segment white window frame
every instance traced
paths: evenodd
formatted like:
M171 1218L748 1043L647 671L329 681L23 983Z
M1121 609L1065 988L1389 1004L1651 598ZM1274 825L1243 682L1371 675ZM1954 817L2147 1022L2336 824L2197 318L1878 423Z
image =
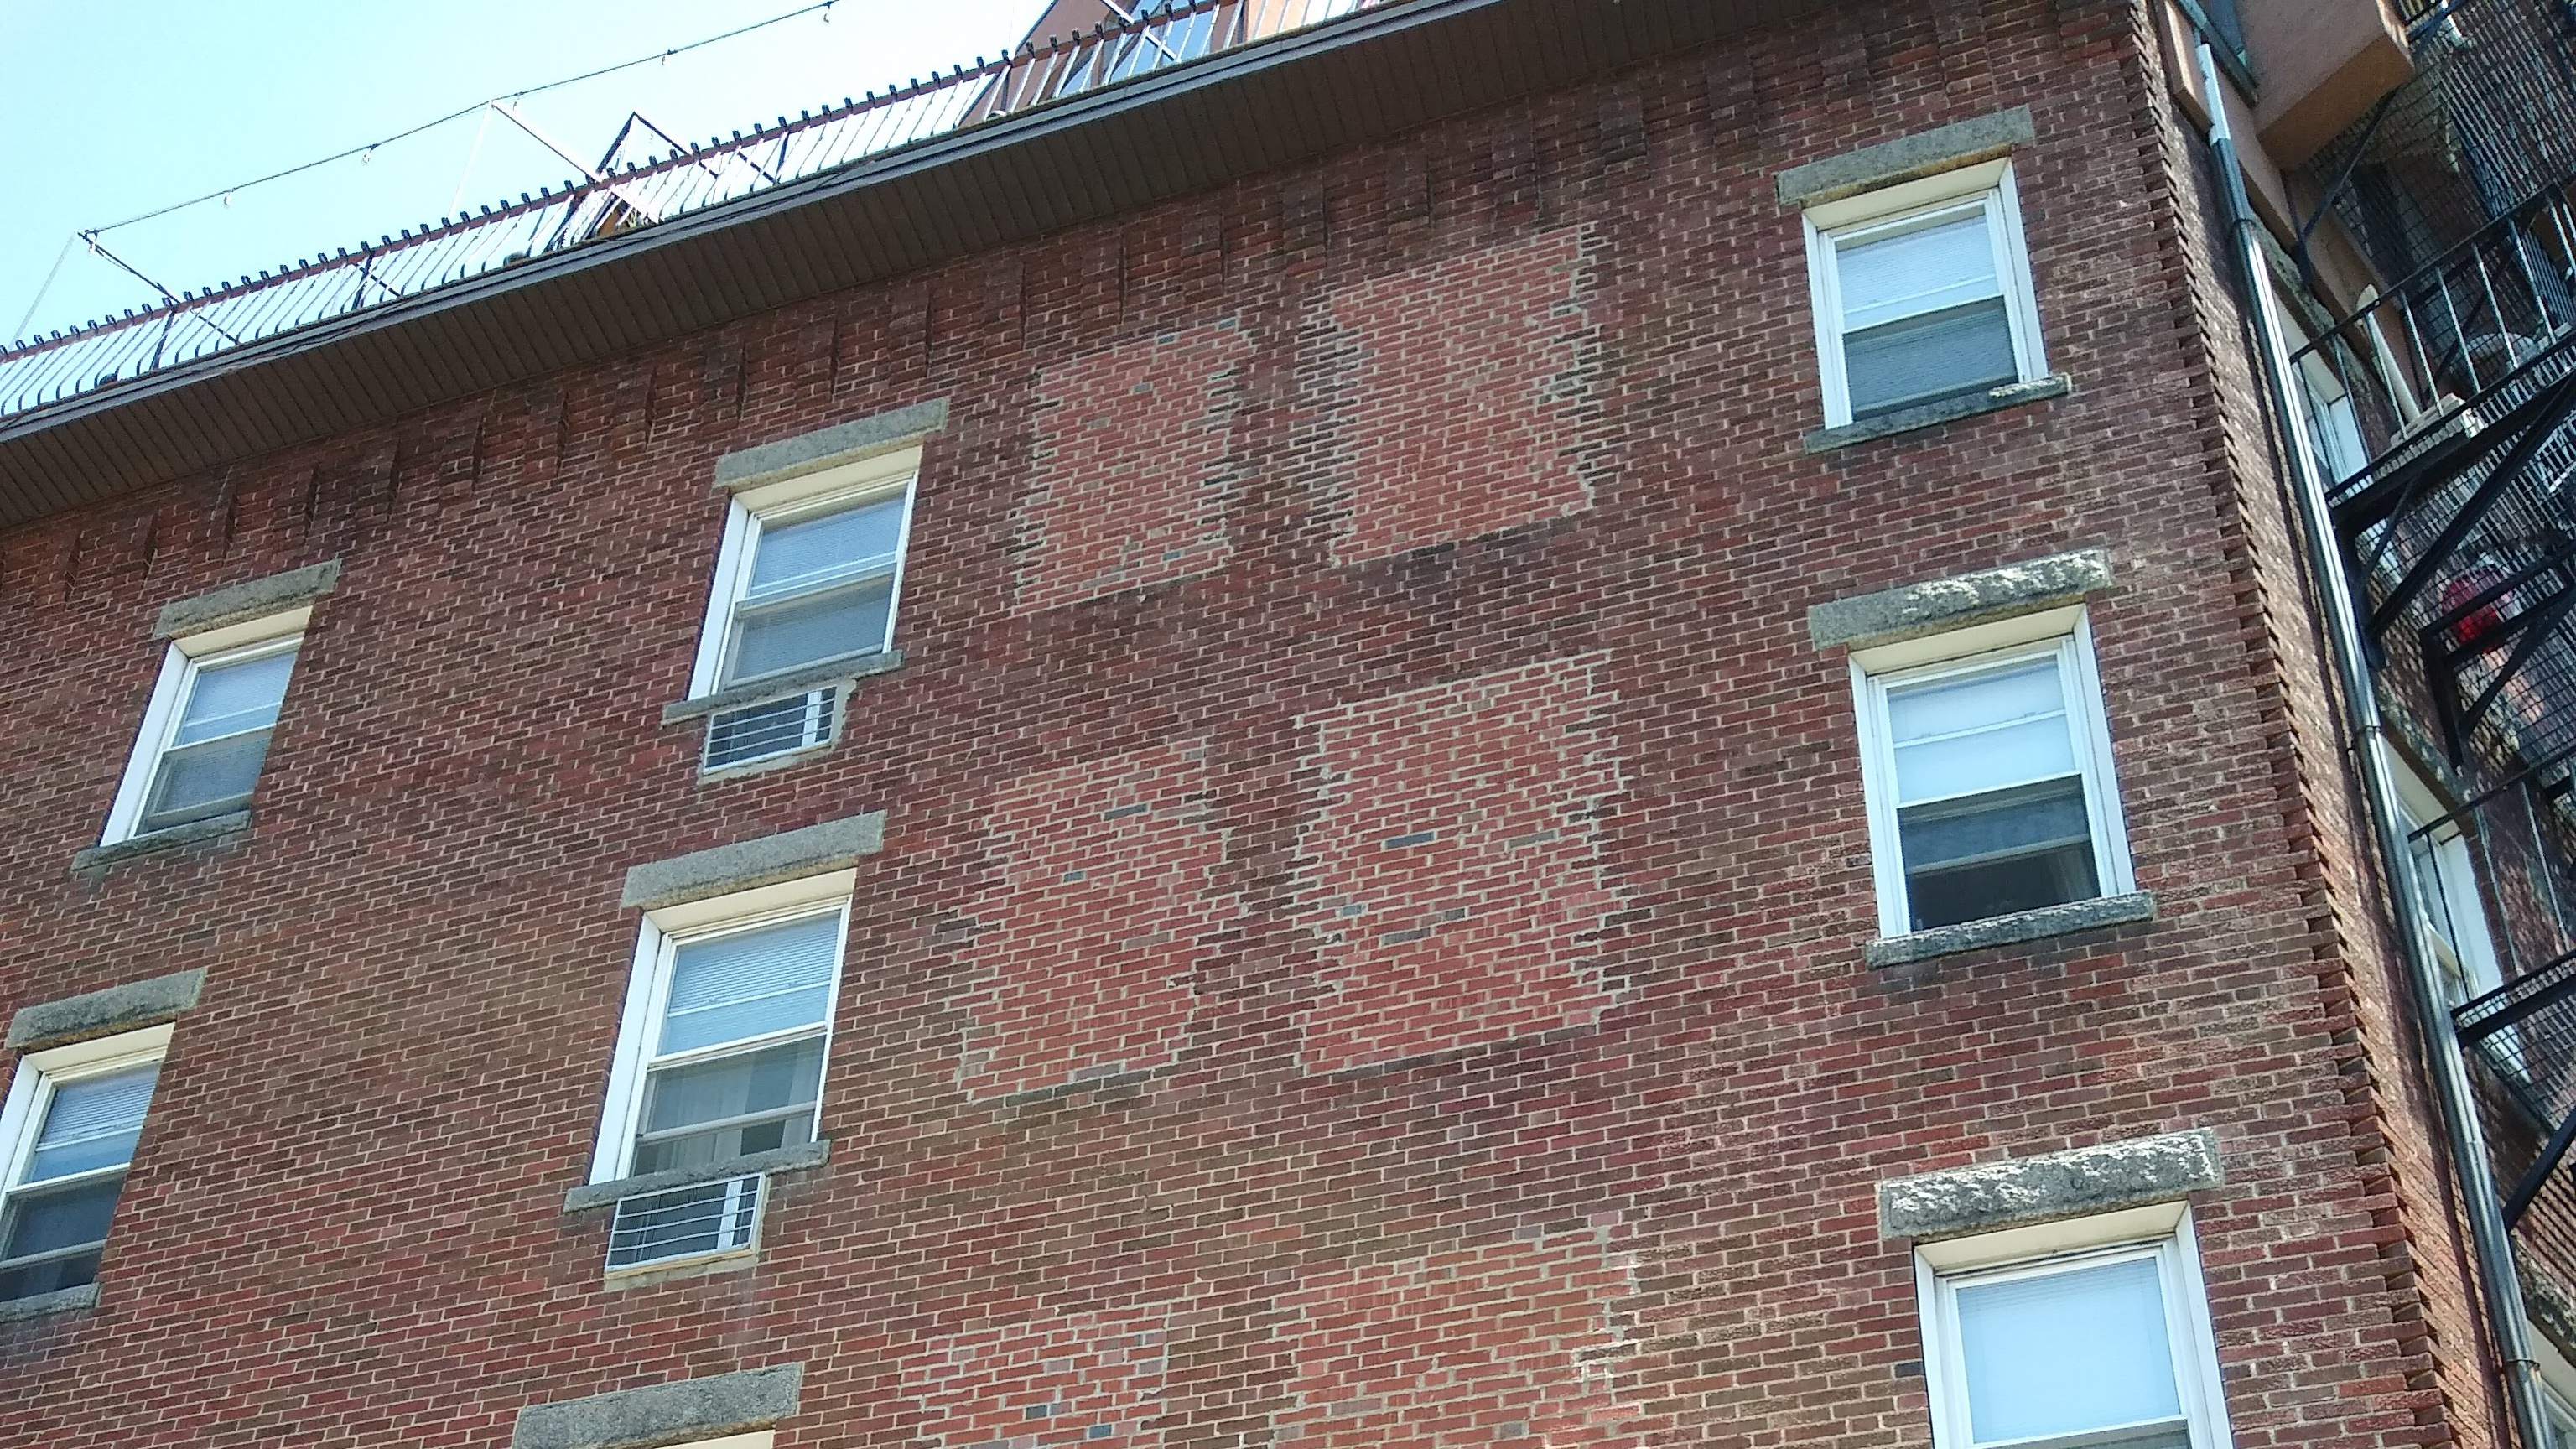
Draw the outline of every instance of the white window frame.
M762 529L901 496L904 513L898 531L885 634L875 650L854 650L841 657L855 658L892 647L907 568L917 494L920 448L913 446L738 491L731 497L690 684L690 698L702 698L728 687L722 683L735 610L747 586ZM754 686L763 681L756 677L739 683Z
M99 841L104 846L137 836L148 793L200 671L289 650L300 651L311 614L310 606L175 639L168 647Z
M1862 772L1881 934L1890 937L1912 933L1898 818L1897 787L1886 703L1889 688L1979 672L2055 655L2066 692L2072 747L2084 786L2099 898L2128 894L2136 887L2112 756L2105 703L2086 611L2081 606L2046 611L1897 644L1853 651L1850 662L1861 748Z
M606 1089L590 1177L592 1184L617 1181L630 1176L648 1071L660 1061L655 1046L677 947L695 941L827 914L840 920L821 1032L822 1068L817 1085L817 1132L819 1136L822 1096L828 1085L839 990L845 965L850 903L856 880L856 871L842 870L648 912L640 926L618 1038ZM672 1057L674 1063L736 1055L758 1049L770 1040L761 1038ZM783 1042L803 1035L801 1030L776 1036Z
M5 1215L6 1200L17 1192L58 1085L165 1061L174 1029L165 1024L29 1053L20 1060L0 1104L0 1215ZM46 1184L53 1188L73 1179L64 1178ZM122 1169L130 1174L132 1159Z
M2576 1449L2576 1369L2546 1336L2534 1333L2530 1338L2545 1412L2550 1420L2545 1427L2543 1449Z
M1998 280L2012 333L2019 382L2032 382L2048 374L2015 180L2009 159L1972 165L1808 208L1803 214L1811 299L1827 427L1841 427L1853 422L1845 360L1837 248L1841 244L1918 222L1934 213L1984 207Z
M2443 985L2447 993L2456 987L2467 993L2450 1002L2454 1007L2503 985L2504 972L2487 913L2485 880L2465 831L2430 783L2402 757L2391 751L2386 754L2402 811L2401 825L2411 852L2419 832L2431 821L2448 822L2433 829L2427 840L2437 868L2437 879L2418 883L2438 892L2443 910L2459 937L2455 940L2427 921L2428 943L2444 970Z
M2153 1257L2158 1264L2179 1399L2194 1449L2231 1449L2232 1441L2207 1297L2192 1220L2186 1203L2173 1202L1919 1246L1916 1255L1917 1302L1933 1423L1933 1449L1974 1449L1955 1307L1955 1292L1961 1284L2038 1275L2124 1259Z

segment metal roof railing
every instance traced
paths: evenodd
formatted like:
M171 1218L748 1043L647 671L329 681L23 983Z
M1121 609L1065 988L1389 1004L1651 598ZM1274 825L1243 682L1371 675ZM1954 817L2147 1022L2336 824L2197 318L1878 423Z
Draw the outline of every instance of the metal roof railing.
M1023 45L1007 56L706 144L612 166L601 179L578 181L315 258L41 338L0 346L0 417L25 414L258 341L481 276L536 257L712 207L920 142L1239 47L1267 36L1390 2L1379 0L1179 0L1135 7L1139 18L1074 37Z

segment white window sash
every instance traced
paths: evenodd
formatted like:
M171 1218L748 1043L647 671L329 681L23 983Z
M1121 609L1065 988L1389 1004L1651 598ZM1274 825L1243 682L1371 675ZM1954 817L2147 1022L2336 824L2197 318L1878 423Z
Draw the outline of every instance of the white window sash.
M2442 920L2431 919L2437 901L2425 900L2427 944L2455 975L2466 1000L2503 985L2503 971L2487 915L2484 882L2464 832L2455 820L2427 831L2424 821L2443 820L2451 813L2431 787L2410 764L2390 752L2400 808L2399 823L2411 850L2420 849L2432 862L2434 876L2417 884L2437 897Z
M2104 707L2088 620L2079 617L2070 633L1921 665L1873 672L1856 658L1851 665L1861 747L1865 804L1871 838L1874 882L1882 936L1909 934L1912 920L1899 825L1899 795L1888 705L1889 689L1972 675L2051 657L2057 661L2071 746L2082 788L2099 892L2106 897L2134 890L2133 869L2118 799Z
M139 834L146 807L201 671L301 649L309 609L299 611L206 637L176 640L168 647L99 842L105 846ZM187 749L197 749L251 730L192 743Z
M1846 334L1839 271L1839 248L1846 243L1889 232L1938 213L1964 211L1972 204L1982 206L1996 278L2003 296L2020 381L2030 382L2047 373L2014 175L2009 164L1963 168L1951 178L1936 177L1893 189L1886 211L1852 214L1855 207L1867 208L1868 196L1831 204L1823 223L1812 210L1804 219L1811 297L1827 427L1846 426L1853 421L1844 348ZM1934 199L1924 198L1927 184Z
M746 1054L789 1042L821 1040L822 1062L815 1090L817 1115L828 1082L834 1019L847 948L849 906L846 888L837 899L766 909L753 908L718 920L667 929L649 915L641 925L616 1049L607 1086L591 1175L592 1183L618 1180L631 1174L649 1079L654 1072ZM668 1054L659 1052L659 1038L677 951L683 945L829 915L838 921L821 1022Z
M165 1025L30 1054L19 1061L5 1097L0 1097L0 1216L23 1192L45 1193L131 1171L132 1156L124 1163L30 1183L24 1180L58 1086L161 1063L166 1057L172 1029Z
M1958 1288L2152 1257L2156 1264L2177 1396L2193 1449L2231 1449L2232 1441L2193 1223L2186 1209L2177 1224L2147 1241L2114 1229L2109 1241L2042 1258L1970 1270L1941 1272L1920 1252L1916 1259L1917 1295L1933 1421L1933 1449L1975 1449L1956 1299ZM2036 1449L2092 1443L2101 1435L2089 1431L2065 1436L2011 1442ZM2086 1224L2078 1220L2059 1229L2081 1234ZM2172 1419L2148 1420L2143 1427L2172 1425ZM2113 1228L2118 1218L2105 1217L2105 1228Z
M726 687L725 672L735 646L738 616L746 604L760 608L888 574L892 575L884 634L874 650L891 649L900 608L917 496L917 464L893 478L882 477L821 493L794 493L779 502L764 502L762 494L738 495L730 501L690 687L691 698L703 697ZM781 526L898 497L903 501L892 559L862 572L856 567L806 588L751 599L750 580L763 526ZM758 683L757 677L736 683Z

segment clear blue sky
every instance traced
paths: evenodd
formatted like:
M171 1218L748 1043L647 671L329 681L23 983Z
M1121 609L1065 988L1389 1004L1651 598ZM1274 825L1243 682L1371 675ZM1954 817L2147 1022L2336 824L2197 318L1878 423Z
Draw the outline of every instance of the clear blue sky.
M803 0L0 0L0 339L21 319L69 235L372 140L488 98L674 47L803 7ZM1033 24L1045 0L837 0L828 15L799 18L669 60L525 99L522 112L569 149L594 160L632 109L684 140L701 140L1005 50ZM173 290L201 287L571 178L571 168L507 122L470 117L356 159L104 235L107 245ZM74 244L26 330L48 331L156 300L150 289Z

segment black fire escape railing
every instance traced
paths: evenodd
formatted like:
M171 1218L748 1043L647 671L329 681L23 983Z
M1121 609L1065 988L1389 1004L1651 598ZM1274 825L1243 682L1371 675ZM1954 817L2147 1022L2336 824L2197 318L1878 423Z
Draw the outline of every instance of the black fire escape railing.
M2389 283L2340 319L2309 314L2308 341L2292 355L2305 406L2306 445L2329 474L2333 525L2390 707L2423 722L2474 795L2440 819L2409 822L2430 950L2452 982L2456 1038L2489 1080L2490 1150L2511 1159L2503 1218L2518 1224L2576 1146L2576 653L2576 11L2560 0L2406 0L2416 74L2315 160L2305 177L2322 202L2297 237L2299 270L2316 281L2312 241L2329 218Z
M2454 1017L2462 1046L2476 1052L2532 1121L2550 1126L2549 1138L2506 1196L2504 1212L2508 1228L2518 1223L2576 1140L2576 952L2571 952L2458 1009Z

